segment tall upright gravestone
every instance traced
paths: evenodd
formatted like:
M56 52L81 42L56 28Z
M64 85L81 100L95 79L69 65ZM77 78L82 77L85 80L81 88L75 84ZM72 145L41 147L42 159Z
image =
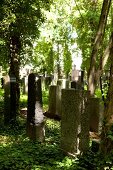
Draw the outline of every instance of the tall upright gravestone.
M41 80L38 75L37 75L33 73L31 73L28 78L28 100L27 117L27 134L30 138L32 140L36 140L40 142L43 142L45 137L45 128L44 123L45 125L44 121L42 101L42 93L41 84Z
M4 77L4 87L3 85L4 89L4 124L6 124L10 122L10 79L8 75Z
M61 147L64 152L69 155L75 156L80 152L82 153L87 151L89 148L89 122L88 97L89 93L83 90L76 90L73 88L69 89L63 89L62 92L62 110L61 129Z
M18 113L17 114L18 110L17 109L18 105L17 96L15 92L16 90L16 77L14 75L10 75L10 78L8 75L4 77L4 123L7 124L13 123L16 122L16 117Z
M85 153L89 148L89 121L90 113L89 106L90 102L89 104L90 99L90 95L88 91L84 91L83 89L82 94L83 99L82 102L82 107L81 112L80 125L81 129L80 127L79 142L79 149L81 153Z
M75 156L77 154L78 150L78 140L77 142L79 127L80 122L81 106L81 101L82 99L78 91L74 89L62 89L62 111L61 128L61 147L63 151L67 154Z
M89 109L90 114L89 121L90 131L93 132L97 132L98 134L99 130L99 124L103 121L101 119L102 115L101 111L103 108L102 103L101 105L101 100L98 98L90 98Z
M10 75L10 103L11 101L10 105L11 104L10 108L11 106L10 114L12 121L16 121L16 117L18 113L16 112L18 112L17 107L18 104L17 99L17 95L16 91L17 93L16 82L16 77L14 75Z
M61 113L61 109L62 111L61 106L61 91L62 89L66 89L67 88L68 90L69 86L69 80L65 79L61 79L57 80L57 87L56 100L56 114L60 116L60 118L62 114Z

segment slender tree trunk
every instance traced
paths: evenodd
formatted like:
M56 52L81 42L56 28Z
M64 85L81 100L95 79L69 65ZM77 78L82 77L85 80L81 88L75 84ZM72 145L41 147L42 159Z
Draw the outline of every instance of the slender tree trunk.
M106 100L106 106L104 112L104 118L102 130L101 139L101 150L104 155L105 155L111 151L113 147L113 140L109 137L113 137L113 33L112 36L112 46L110 50L111 67L110 70L110 81L109 85L108 94ZM108 137L108 134L111 130L111 136L109 135Z
M61 70L60 62L60 58L59 54L60 56L59 49L59 43L58 41L57 48L57 67L58 79L62 78L61 77Z
M104 0L103 3L101 14L99 24L97 33L95 39L92 52L91 54L90 69L89 67L88 78L88 90L90 91L91 95L94 95L96 87L98 81L96 73L96 62L99 48L102 42L105 30L105 27L107 22L107 18L109 11L111 3L111 0Z

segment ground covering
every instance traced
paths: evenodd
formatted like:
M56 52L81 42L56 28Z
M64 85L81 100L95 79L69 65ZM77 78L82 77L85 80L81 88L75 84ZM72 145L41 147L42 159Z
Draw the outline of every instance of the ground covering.
M46 118L46 123L45 132L46 136L45 141L44 143L35 142L31 141L30 140L26 135L26 118L20 116L19 114L17 123L7 127L4 126L3 121L3 99L1 96L0 107L0 113L1 117L0 122L0 170L92 170L113 169L113 154L109 155L108 155L103 160L103 155L101 155L97 152L93 152L91 149L85 154L76 158L72 158L67 156L61 151L60 146L60 123L61 122ZM26 100L27 99L22 96L21 101L21 107L26 106L27 106ZM47 105L47 98L46 96L46 102L45 102ZM47 107L46 105L45 108Z

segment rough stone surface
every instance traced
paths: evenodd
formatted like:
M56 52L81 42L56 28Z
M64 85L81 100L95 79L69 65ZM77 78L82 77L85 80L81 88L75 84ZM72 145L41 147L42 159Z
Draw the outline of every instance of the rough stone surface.
M78 129L80 121L81 107L81 99L79 91L77 91L74 89L62 89L62 111L61 128L61 146L62 150L73 155L75 155L77 152L77 147Z
M58 84L61 88L62 89L69 88L69 80L65 79L60 79L58 80L57 81L57 86Z
M89 106L90 118L89 123L90 127L90 131L95 132L99 132L99 128L100 114L100 99L98 98L90 98L90 99L89 103L90 102Z
M49 104L48 108L49 106L48 111L49 112L55 115L56 113L56 98L57 90L57 86L55 85L51 85L49 91Z
M3 85L4 89L4 122L5 124L9 122L10 120L10 108L11 110L10 103L10 79L8 75L4 77L4 87Z
M80 122L81 130L79 136L79 149L81 153L82 153L86 152L89 148L89 113L90 115L89 110L89 95L88 97L89 93L84 91L83 92L83 98L82 102L84 103L82 103L81 116Z

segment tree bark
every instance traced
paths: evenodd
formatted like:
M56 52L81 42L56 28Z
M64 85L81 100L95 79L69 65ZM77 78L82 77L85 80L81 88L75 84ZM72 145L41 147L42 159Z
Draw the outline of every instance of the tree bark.
M103 5L102 7L100 19L98 28L95 39L91 55L90 67L88 73L88 90L90 91L91 95L94 95L97 83L96 67L96 63L98 52L99 49L102 42L105 30L105 27L107 22L107 18L109 11L111 3L111 0L105 0L103 1Z
M101 152L105 155L111 151L113 147L113 141L108 134L109 134L110 130L111 132L111 136L113 136L113 33L112 35L112 46L110 50L110 58L111 62L110 75L110 79L108 93L106 100L106 106L104 112L104 118L102 130L101 139Z
M11 98L10 102L11 108L10 112L11 118L10 116L11 121L16 121L16 115L18 114L19 110L19 102L20 94L19 79L19 54L21 46L20 39L21 38L17 35L13 35L13 37L11 34L10 39L10 67L9 74L11 82L10 91L10 100ZM11 78L15 78L15 82L12 82Z

